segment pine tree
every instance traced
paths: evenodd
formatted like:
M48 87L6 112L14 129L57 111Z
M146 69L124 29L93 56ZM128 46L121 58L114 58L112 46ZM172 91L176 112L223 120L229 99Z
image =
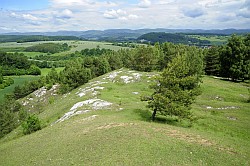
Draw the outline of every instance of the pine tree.
M148 107L153 109L152 120L156 120L155 119L156 114L167 116L176 116L180 118L191 118L190 106L193 102L196 95L200 94L199 86L201 79L201 75L203 67L202 68L202 63L197 63L203 59L195 53L191 59L188 54L189 53L181 55L177 55L177 57L173 59L171 63L169 63L167 68L164 69L160 76L156 77L156 83L151 86L154 91L154 93L149 97L142 98L148 102Z
M219 56L219 52L218 47L213 47L211 48L206 52L205 57L205 73L208 75L212 75L217 76L219 75L220 65Z

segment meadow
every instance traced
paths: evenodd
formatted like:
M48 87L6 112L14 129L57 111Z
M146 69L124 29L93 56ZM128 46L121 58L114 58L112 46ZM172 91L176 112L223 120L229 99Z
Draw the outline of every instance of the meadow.
M99 47L101 48L110 49L116 51L125 47L111 45L113 44L111 43L106 42L88 41L72 41L68 40L70 41L48 41L30 42L20 43L12 42L4 43L0 43L0 50L6 51L9 52L14 52L19 51L17 52L22 53L28 57L34 57L37 55L46 55L46 53L36 52L27 52L23 51L24 48L39 44L44 43L59 43L61 44L66 43L70 46L72 46L72 48L68 51L52 54L51 54L52 56L65 55L73 53L76 51L80 51L84 49L90 49Z
M126 69L121 69L97 78L65 95L49 96L50 90L45 96L39 97L31 95L35 100L29 100L27 108L32 109L36 101L40 101L49 100L52 96L54 101L43 105L43 111L38 115L46 127L39 131L29 135L23 136L21 126L0 140L0 165L226 165L249 165L250 129L249 123L250 117L247 88L247 84L229 82L212 77L204 76L201 87L203 92L192 106L192 112L197 118L191 127L184 121L178 122L170 118L158 117L156 122L150 121L151 111L146 108L146 102L140 102L140 96L151 94L152 92L148 87L156 73L148 73L133 71ZM85 111L84 113L75 115L61 122L55 123L58 119L63 117L68 112L75 108L77 103L92 100L100 99L98 103L91 105L91 103L77 108L74 112L81 111ZM107 101L106 105L101 102ZM25 97L21 102L27 100Z
M46 76L51 70L51 68L42 68L41 71L41 76ZM55 69L58 73L64 69L64 67L57 67L59 68L55 68Z
M190 35L188 36L192 37L202 40L207 40L211 42L211 45L221 45L225 44L230 36L215 36L217 35L210 36L194 35Z

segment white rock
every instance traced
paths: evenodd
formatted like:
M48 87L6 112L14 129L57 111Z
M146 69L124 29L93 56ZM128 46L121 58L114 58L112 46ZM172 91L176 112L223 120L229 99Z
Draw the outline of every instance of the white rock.
M123 82L127 84L134 81L133 78L134 77L128 76L123 76L119 77L123 80Z

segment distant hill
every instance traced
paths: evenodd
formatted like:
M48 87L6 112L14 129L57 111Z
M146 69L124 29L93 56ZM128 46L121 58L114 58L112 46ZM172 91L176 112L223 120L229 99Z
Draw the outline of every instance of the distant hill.
M74 36L79 37L90 40L97 40L116 41L128 41L137 39L139 37L144 34L154 32L176 33L180 33L199 34L213 34L230 35L234 33L239 34L250 33L250 29L225 29L221 30L217 29L212 30L194 29L170 29L159 28L155 29L139 29L135 30L127 29L118 29L98 30L78 31L67 31L47 32L29 32L21 33L17 32L9 33L5 33L5 35L33 35L54 36Z
M161 43L167 42L176 43L189 44L198 45L202 45L206 44L206 45L210 44L210 41L197 39L195 38L190 37L183 34L170 33L160 32L150 32L152 33L148 33L141 36L137 39L139 41L149 43L147 42L154 43L158 42Z
M44 41L52 41L69 40L80 40L80 38L75 36L50 36L34 35L0 35L0 43L3 42L16 42L20 43L27 42Z

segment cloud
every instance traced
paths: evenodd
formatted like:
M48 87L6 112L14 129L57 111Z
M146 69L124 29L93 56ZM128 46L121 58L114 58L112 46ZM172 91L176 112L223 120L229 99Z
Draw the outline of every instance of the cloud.
M108 10L104 12L104 17L110 19L118 19L127 15L127 12L120 9L116 10L112 9L113 10Z
M244 4L241 8L237 13L237 17L238 16L246 18L250 18L250 0L246 0Z
M28 20L35 21L40 20L38 18L30 14L24 14L26 13L22 14L18 14L14 12L13 11L10 15L13 17L17 18L18 19Z
M199 7L190 7L192 8L188 7L184 7L183 9L182 7L182 11L185 16L193 18L199 17L203 15L204 13L203 9Z
M246 18L250 18L250 10L246 9L248 8L242 8L244 9L240 9L237 13L237 17L238 16Z
M220 29L229 28L249 28L250 22L250 15L249 11L250 5L250 0L166 0L137 0L138 4L133 0L126 1L124 0L47 0L50 2L47 8L38 10L36 9L27 11L21 10L14 10L0 9L0 27L1 32L12 31L16 28L17 31L48 31L71 30L107 29L114 28L128 28L132 29L151 28L173 28L171 29L190 28Z
M217 18L218 21L221 22L226 22L231 21L235 19L235 15L229 14L225 14L223 15L219 15Z
M104 12L103 16L108 19L118 19L122 20L137 19L138 17L138 16L134 14L129 14L125 11L121 9L116 10L112 9L110 10L108 10Z
M127 18L131 19L135 19L139 18L137 15L131 14L127 16L129 17Z
M30 14L22 14L22 16L25 20L26 19L34 21L37 21L38 19L38 18Z
M137 5L142 8L147 8L151 6L151 1L149 0L140 0L139 4Z
M86 4L89 2L85 0L51 0L52 6L60 7L65 6L80 5Z
M64 19L69 19L73 17L73 15L72 11L68 9L65 9L59 12L54 12L55 17L57 18Z

